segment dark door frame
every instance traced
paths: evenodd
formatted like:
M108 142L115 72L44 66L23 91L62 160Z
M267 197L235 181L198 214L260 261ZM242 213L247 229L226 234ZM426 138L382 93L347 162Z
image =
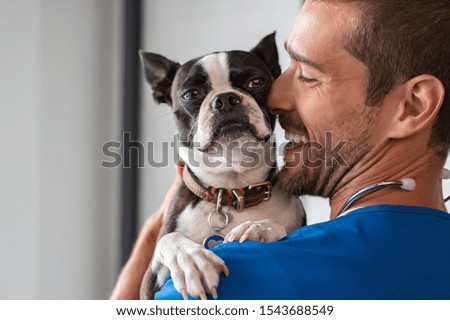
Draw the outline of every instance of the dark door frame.
M138 52L141 47L141 37L142 5L141 0L123 0L122 4L123 16L123 48L122 52L123 56L122 109L122 130L124 134L128 132L131 141L139 141L140 86L139 59ZM129 257L137 235L139 199L138 186L139 180L138 159L139 153L135 151L132 145L128 145L128 148L123 147L123 159L128 159L122 163L127 165L122 165L121 194L120 249L121 256L120 261L122 267L125 264Z

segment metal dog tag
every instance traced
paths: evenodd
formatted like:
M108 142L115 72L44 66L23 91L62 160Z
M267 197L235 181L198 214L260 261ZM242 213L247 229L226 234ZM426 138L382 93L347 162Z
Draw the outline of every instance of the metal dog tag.
M213 234L213 235L206 237L203 242L203 246L207 249L211 249L223 243L223 242L225 238L223 235L219 234Z

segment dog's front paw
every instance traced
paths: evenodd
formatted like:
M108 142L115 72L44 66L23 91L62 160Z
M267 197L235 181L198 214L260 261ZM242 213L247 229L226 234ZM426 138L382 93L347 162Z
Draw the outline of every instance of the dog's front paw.
M225 262L219 257L211 251L206 249L202 246L184 237L177 232L173 232L162 237L158 243L155 253L155 258L152 264L152 268L156 270L159 264L166 266L170 271L175 289L182 294L183 298L187 299L189 295L196 298L206 299L207 292L212 295L215 300L217 297L217 289L219 282L219 276L222 271L227 277L229 272Z
M264 219L266 220L255 221L248 221L239 225L233 229L227 234L225 238L224 243L233 241L238 239L241 243L247 240L250 240L264 242L274 242L279 240L287 235L286 231L284 227L276 223L271 219Z

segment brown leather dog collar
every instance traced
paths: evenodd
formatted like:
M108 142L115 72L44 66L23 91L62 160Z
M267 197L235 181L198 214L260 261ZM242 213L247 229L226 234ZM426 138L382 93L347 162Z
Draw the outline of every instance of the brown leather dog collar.
M230 189L222 188L218 188L210 186L206 187L202 185L198 179L184 163L180 161L177 166L182 166L182 174L184 182L189 189L198 197L203 200L216 204L219 198L219 191L222 190L222 197L221 205L226 206L232 206L239 212L243 211L246 208L253 206L270 199L273 185L271 179L275 172L275 166L271 171L267 180L263 182L254 184L241 188Z

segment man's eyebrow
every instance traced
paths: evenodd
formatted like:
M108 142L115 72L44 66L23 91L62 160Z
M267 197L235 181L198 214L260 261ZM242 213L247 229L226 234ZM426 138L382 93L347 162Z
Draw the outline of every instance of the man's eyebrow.
M288 45L286 41L284 44L285 49L291 58L296 61L303 63L312 67L323 73L325 73L324 70L324 68L319 64L312 61L308 59L302 55L293 51Z

